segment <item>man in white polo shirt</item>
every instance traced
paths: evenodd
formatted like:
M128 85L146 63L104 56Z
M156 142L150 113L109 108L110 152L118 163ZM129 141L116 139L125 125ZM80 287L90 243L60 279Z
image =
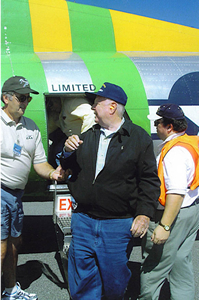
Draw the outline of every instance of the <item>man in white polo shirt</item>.
M23 210L21 198L23 195L32 163L36 172L43 178L60 181L64 179L64 171L59 167L55 170L47 161L41 138L41 135L38 127L32 120L23 116L28 105L31 100L30 93L39 94L38 92L30 88L28 80L21 76L13 76L3 83L1 99L4 104L1 110L1 133L0 137L1 155L1 265L5 283L5 290L2 295L2 299L26 299L37 300L37 294L29 294L20 289L20 283L16 283L16 273L18 250L21 243L21 235L23 224Z
M156 211L156 216L154 220L150 222L149 228L147 234L143 240L143 252L145 260L141 269L141 293L139 299L150 300L159 299L160 290L166 279L169 279L171 299L176 300L194 300L194 278L192 262L192 249L199 227L199 136L189 136L184 132L187 128L187 123L182 109L177 104L166 104L159 107L156 114L154 125L156 126L158 136L164 141L160 146L162 150L157 158L158 169L158 173L161 183L161 194L159 198L159 205Z

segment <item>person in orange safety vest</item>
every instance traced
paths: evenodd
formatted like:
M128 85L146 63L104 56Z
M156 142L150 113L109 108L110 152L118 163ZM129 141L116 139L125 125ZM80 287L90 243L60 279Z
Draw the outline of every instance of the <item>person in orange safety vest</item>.
M143 250L144 261L141 268L141 289L139 299L158 299L162 286L167 278L170 286L171 299L194 300L195 298L194 276L191 256L192 252L192 248L199 228L199 136L190 136L185 133L187 126L186 118L182 110L178 105L169 103L160 106L157 111L155 118L149 117L154 120L154 124L157 130L157 135L164 141L160 146L160 153L157 158L158 173L161 183L161 193L159 199L159 205L157 209L155 218L150 223L147 234L143 240L142 246Z

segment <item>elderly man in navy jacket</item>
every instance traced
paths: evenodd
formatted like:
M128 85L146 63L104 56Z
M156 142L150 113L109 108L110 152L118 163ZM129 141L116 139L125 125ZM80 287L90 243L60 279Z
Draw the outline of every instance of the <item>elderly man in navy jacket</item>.
M66 140L63 153L62 167L72 175L69 180L69 188L77 204L77 208L73 211L71 228L73 237L69 251L69 282L72 299L86 300L91 299L123 299L124 295L131 273L127 266L128 259L132 249L133 237L143 237L148 229L149 221L154 213L159 195L159 180L157 175L155 158L153 152L152 140L144 130L123 117L127 100L127 96L123 89L116 85L105 82L97 93L86 93L87 97L94 101L92 108L95 114L95 120L97 124L79 137L75 135L71 136Z

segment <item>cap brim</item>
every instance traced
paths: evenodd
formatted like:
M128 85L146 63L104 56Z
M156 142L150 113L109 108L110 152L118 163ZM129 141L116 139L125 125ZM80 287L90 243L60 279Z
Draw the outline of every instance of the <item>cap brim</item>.
M154 121L158 119L161 119L162 117L156 114L152 113L152 114L147 115L147 117L150 121Z
M17 92L21 94L33 93L34 94L38 94L40 93L34 90L29 88L22 88L24 89L20 89L14 90Z
M95 93L85 92L86 97L91 101L89 102L93 102L94 104L95 99L97 96L97 94Z

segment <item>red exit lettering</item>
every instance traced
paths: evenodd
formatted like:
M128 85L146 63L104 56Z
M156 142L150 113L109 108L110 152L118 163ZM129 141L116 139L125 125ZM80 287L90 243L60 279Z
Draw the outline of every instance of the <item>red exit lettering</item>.
M68 198L60 198L59 201L59 210L61 211L66 210L70 210L72 207L72 203L70 199Z

